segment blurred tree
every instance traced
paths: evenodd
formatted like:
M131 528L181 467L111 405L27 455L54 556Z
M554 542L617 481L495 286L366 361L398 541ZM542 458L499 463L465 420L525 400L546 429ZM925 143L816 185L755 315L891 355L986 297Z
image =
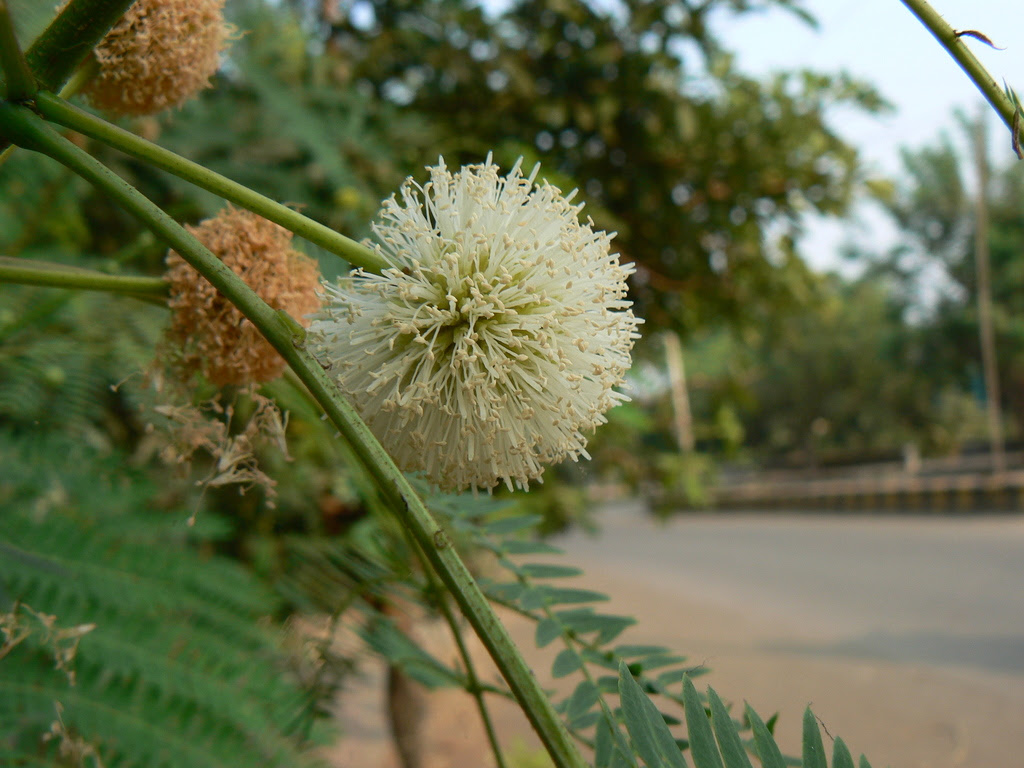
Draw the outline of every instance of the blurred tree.
M522 155L527 165L543 159L546 178L560 185L579 185L598 226L618 231L617 248L640 265L633 293L648 324L685 331L719 321L750 322L765 308L796 304L805 299L810 275L796 252L802 211L839 214L845 211L859 177L856 152L826 123L827 108L842 103L873 111L885 106L873 89L850 79L807 72L781 74L762 82L741 75L707 23L716 12L740 13L777 7L810 17L794 2L682 2L626 0L612 7L575 0L522 0L496 11L468 0L291 0L317 28L336 71L345 69L351 86L422 117L436 138L420 162L433 162L440 151L452 165L481 160L491 149L505 167Z
M947 134L935 145L902 154L907 178L882 199L906 240L893 250L874 259L877 269L899 277L911 295L921 293L922 284L945 283L940 291L924 298L924 306L918 308L927 337L928 350L922 361L930 376L954 381L983 398L979 341L974 233L975 221L975 193L969 187L971 156L966 147L961 150ZM1008 408L1017 431L1024 423L1024 221L1024 173L1015 162L994 171L989 193L989 243L992 279L993 320L998 358L998 373L1004 407ZM967 137L972 128L962 116L958 119Z
M822 277L821 301L797 315L784 319L756 337L749 353L752 364L746 375L752 399L743 422L751 445L762 452L812 466L824 461L870 460L883 455L897 455L904 444L913 442L928 451L947 452L981 431L982 414L968 393L950 386L949 377L931 377L927 362L931 341L929 329L906 324L906 304L887 279L871 274L848 284L836 276Z

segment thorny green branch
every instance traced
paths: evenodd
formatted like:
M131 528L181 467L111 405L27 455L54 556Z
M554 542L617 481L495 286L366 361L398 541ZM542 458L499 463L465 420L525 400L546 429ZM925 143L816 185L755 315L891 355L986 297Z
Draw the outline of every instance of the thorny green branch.
M564 768L582 768L586 765L562 721L472 576L453 547L437 548L433 539L441 529L412 487L351 405L292 329L295 320L288 322L260 299L242 280L170 216L85 151L59 135L28 109L3 102L0 106L0 135L22 146L47 155L65 165L117 201L126 210L140 220L203 275L251 321L289 364L361 459L393 511L414 536L433 567L484 644L557 766Z
M925 0L902 0L903 3L926 28L930 31L940 44L960 66L1011 131L1013 146L1017 150L1021 130L1018 108L976 57L963 40L961 35Z

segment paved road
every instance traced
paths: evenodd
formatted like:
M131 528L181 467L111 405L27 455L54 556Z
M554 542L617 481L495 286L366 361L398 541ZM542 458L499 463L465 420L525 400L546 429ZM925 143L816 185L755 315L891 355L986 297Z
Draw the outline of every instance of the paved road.
M970 668L998 674L1024 675L1024 517L979 517L755 515L687 515L660 526L636 507L611 507L598 515L603 534L596 539L577 533L557 542L586 568L618 571L643 584L695 594L775 625L773 644L790 651Z
M738 515L678 517L662 528L639 509L619 506L601 514L604 536L594 539L577 532L561 540L569 558L551 558L551 562L577 561L587 575L565 583L602 590L612 596L607 611L636 615L641 621L621 638L622 642L664 644L713 670L701 680L738 707L747 700L763 715L780 713L776 734L785 753L799 753L802 709L810 702L830 733L842 736L854 753L865 752L874 765L896 768L1024 768L1021 739L1024 705L1024 518L953 519ZM396 768L380 706L385 677L382 665L358 687L346 687L342 710L346 736L328 756L338 768ZM487 743L470 697L450 690L433 693L426 727L430 768L482 765ZM568 692L577 681L572 676L554 681L548 673L559 644L535 648L535 624L508 612L503 618L543 685ZM489 704L503 743L539 745L514 705L496 698ZM447 629L440 622L417 629L421 640L447 640ZM495 677L480 643L471 641L483 679ZM454 648L439 641L432 649L442 658L455 658Z

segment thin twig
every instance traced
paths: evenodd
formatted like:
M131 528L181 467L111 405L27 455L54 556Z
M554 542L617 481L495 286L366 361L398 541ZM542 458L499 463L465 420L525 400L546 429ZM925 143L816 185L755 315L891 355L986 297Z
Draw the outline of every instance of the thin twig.
M1012 141L1017 144L1019 127L1016 116L1018 109L992 76L975 56L957 31L936 12L926 0L901 0L914 15L933 35L939 43L960 66L1011 131Z

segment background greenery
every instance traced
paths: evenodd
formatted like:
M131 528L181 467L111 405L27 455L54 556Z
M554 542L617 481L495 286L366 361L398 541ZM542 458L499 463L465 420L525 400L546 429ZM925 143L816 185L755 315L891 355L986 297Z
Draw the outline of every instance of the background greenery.
M653 483L678 487L697 502L722 462L804 466L898 456L907 443L935 455L964 450L983 435L973 260L973 208L958 125L932 147L909 150L900 179L869 179L829 117L838 106L877 113L886 106L873 87L837 73L788 72L761 81L738 71L726 46L709 32L709 18L764 11L805 15L793 1L622 2L612 11L574 0L529 0L487 9L466 0L362 0L347 2L234 0L227 7L240 30L213 87L175 113L125 125L354 237L366 236L381 200L442 153L450 165L479 161L490 150L505 168L521 156L564 190L579 187L597 226L617 231L616 246L639 266L633 289L645 336L638 347L634 402L614 410L593 442L594 462L551 469L541 490L515 496L515 509L494 502L432 499L438 513L498 527L465 529L467 551L506 555L544 552L543 545L508 537L534 525L547 532L586 517L586 485L608 480L641 492ZM285 379L264 390L290 411L289 459L271 445L259 457L277 487L273 506L261 490L196 489L211 467L202 456L189 474L158 461L164 436L145 377L166 319L162 309L124 299L4 286L0 306L0 598L58 616L61 626L96 621L79 648L77 688L70 688L39 635L13 648L0 682L2 745L25 764L52 757L58 745L30 737L55 722L54 700L63 701L65 722L103 748L108 763L158 765L169 760L160 738L185 738L215 762L244 749L252 764L302 764L321 736L319 722L353 662L318 646L311 661L289 646L280 622L298 612L369 616L366 644L428 685L466 685L458 671L417 651L381 617L394 595L442 611L432 583L407 569L410 551L401 531L374 513L379 502L304 396ZM18 151L0 173L0 253L128 273L161 274L165 250L134 221L63 168ZM625 619L593 613L596 596L523 584L540 574L514 566L491 595L567 638L559 672L578 673L589 663L611 671L559 704L598 740L595 690L618 691L621 649L607 648ZM992 245L998 346L1009 433L1016 440L1024 406L1024 327L1020 323L1024 186L1017 166L999 169L992 191ZM865 196L879 202L902 233L899 245L885 254L851 248L850 258L865 266L857 279L814 273L800 256L805 214L844 215ZM214 213L222 202L120 154L87 142L88 148L180 221L192 222ZM686 354L698 454L680 458L672 431L660 332L680 334ZM649 694L681 680L682 656L645 681L643 656L669 656L662 648L629 661ZM133 707L157 734L101 715ZM306 245L330 277L345 269L337 258ZM183 525L199 509L196 528Z

